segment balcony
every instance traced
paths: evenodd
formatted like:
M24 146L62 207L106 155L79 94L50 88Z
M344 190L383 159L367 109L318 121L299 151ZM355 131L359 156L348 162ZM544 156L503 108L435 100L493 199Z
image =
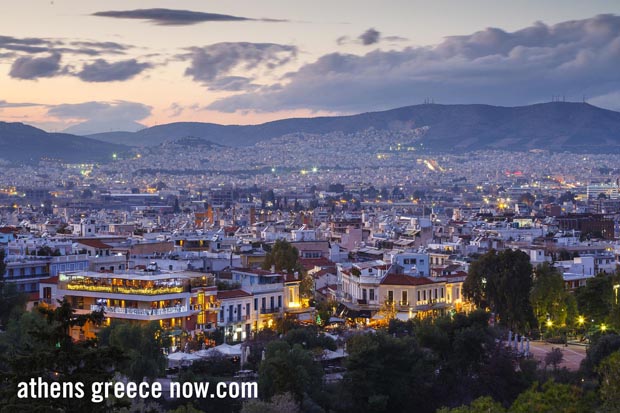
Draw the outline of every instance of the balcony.
M94 305L90 305L90 311L99 311L103 310L107 317L131 318L148 320L162 318L169 318L169 317L190 315L191 313L187 306L179 306L153 309L141 308L113 307Z
M222 318L218 318L217 324L221 326L240 323L243 323L250 320L251 317L247 315L242 315L244 316L238 316Z
M271 307L267 308L261 308L260 311L261 314L269 314L278 313L282 312L282 307Z
M148 288L108 285L92 285L80 284L74 283L76 284L66 284L64 289L74 291L94 292L101 293L131 294L136 295L150 295L148 296L156 295L177 294L187 292L187 288L183 286L159 286ZM60 289L64 286L60 285Z

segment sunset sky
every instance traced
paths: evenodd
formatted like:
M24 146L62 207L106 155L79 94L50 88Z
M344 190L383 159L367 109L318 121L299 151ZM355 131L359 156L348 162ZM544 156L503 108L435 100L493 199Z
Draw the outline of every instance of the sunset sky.
M548 101L555 95L580 102L584 97L592 104L620 111L620 1L596 1L385 1L339 0L306 2L285 0L209 1L142 1L25 0L3 2L0 14L0 121L28 123L52 131L88 133L141 127L179 121L249 124L287 117L364 112L421 103L429 96L437 103L478 103L517 105Z

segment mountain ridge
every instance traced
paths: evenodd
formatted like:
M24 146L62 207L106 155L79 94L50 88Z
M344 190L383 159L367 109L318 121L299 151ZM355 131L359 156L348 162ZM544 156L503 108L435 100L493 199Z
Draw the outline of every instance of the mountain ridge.
M485 149L542 149L580 151L587 149L606 150L612 147L615 152L620 152L620 112L600 108L587 103L565 102L554 102L512 107L481 104L464 104L452 105L426 104L409 106L377 112L367 112L354 115L283 119L255 125L223 125L212 123L190 122L178 122L150 127L136 132L117 132L88 135L94 139L133 146L153 146L168 140L190 136L205 139L217 144L236 147L250 146L261 141L293 133L323 134L333 132L355 133L371 128L388 131L430 127L423 140L426 148L441 151L455 151Z
M0 121L0 158L13 162L23 162L27 163L36 162L43 158L58 159L68 162L76 163L96 161L101 162L112 160L113 153L123 153L131 148L124 145L109 143L85 137L63 133L49 133L41 129L20 122L12 123Z

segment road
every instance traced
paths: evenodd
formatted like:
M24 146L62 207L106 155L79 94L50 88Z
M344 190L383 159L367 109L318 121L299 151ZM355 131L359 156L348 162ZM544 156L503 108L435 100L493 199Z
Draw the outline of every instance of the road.
M546 354L550 352L552 348L561 348L563 355L563 360L559 367L566 367L568 370L575 371L579 369L581 361L586 357L586 347L577 345L568 345L568 347L564 347L564 345L558 344L553 344L537 341L532 341L530 344L530 351L536 359L541 361L543 367Z

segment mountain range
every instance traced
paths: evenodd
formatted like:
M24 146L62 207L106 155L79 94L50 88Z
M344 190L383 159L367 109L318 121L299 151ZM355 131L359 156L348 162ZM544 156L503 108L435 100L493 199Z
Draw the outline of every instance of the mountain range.
M345 116L285 119L257 125L222 125L210 123L182 122L155 126L135 132L112 132L95 134L84 137L69 134L51 133L23 124L0 122L0 158L17 161L37 160L42 157L58 158L70 161L110 161L112 152L122 152L133 146L153 146L190 137L205 140L212 144L236 147L250 146L265 140L293 133L325 134L332 132L355 133L372 128L389 132L425 127L426 133L421 137L424 147L434 151L457 152L486 149L524 150L541 149L556 151L620 153L620 112L603 109L586 103L554 102L516 107L505 107L477 104L452 105L426 104L405 107L384 111Z
M60 159L67 162L78 163L89 161L104 162L112 159L114 153L122 153L130 149L127 146L105 142L85 137L62 133L49 133L37 128L21 123L14 123L0 122L0 158L11 162L24 163L37 163L41 158Z
M609 151L620 152L620 113L596 107L586 103L562 102L554 102L516 107L505 107L477 104L455 105L425 104L405 107L384 111L345 116L285 119L257 125L222 125L210 123L181 122L155 126L135 132L113 132L88 136L106 142L136 146L148 146L157 145L167 140L191 136L205 139L217 144L236 147L252 145L263 140L299 132L314 134L323 134L333 132L356 133L370 128L389 131L418 128L426 126L428 130L423 138L424 147L438 151L463 151L483 149L497 149L518 150L545 149L561 151Z

